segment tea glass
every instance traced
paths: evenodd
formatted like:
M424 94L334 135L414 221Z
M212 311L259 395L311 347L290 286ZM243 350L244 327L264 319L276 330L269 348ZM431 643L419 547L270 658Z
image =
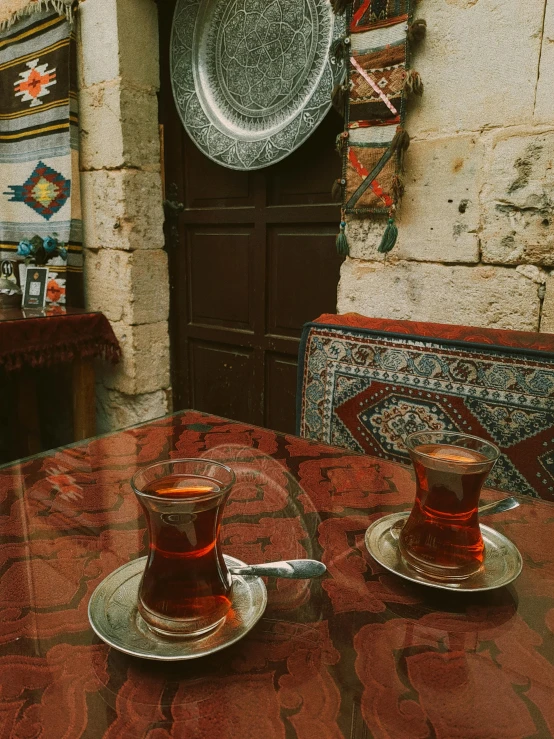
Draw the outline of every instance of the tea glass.
M474 436L453 432L418 432L408 436L405 442L416 472L416 496L413 508L399 536L399 550L406 563L429 578L440 580L462 580L475 574L482 568L485 552L478 517L478 505L482 486L501 453L494 444Z
M149 550L145 570L139 587L138 611L151 630L164 636L195 637L207 634L222 625L231 606L232 580L221 551L220 532L223 510L235 480L234 472L224 464L204 459L180 459L160 462L139 470L133 476L131 484L146 517L149 539Z

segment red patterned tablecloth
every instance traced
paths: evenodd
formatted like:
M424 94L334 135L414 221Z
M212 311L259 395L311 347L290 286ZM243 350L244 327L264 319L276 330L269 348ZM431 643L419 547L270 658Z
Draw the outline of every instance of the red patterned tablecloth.
M554 736L554 504L530 500L495 519L494 525L516 543L524 558L524 572L512 586L481 595L446 594L402 581L379 567L364 550L365 528L383 514L408 508L415 490L410 470L399 465L190 411L143 426L36 457L0 471L0 737L196 739L370 739L545 739ZM87 605L94 588L115 568L145 552L144 523L128 482L135 468L166 457L207 456L229 462L238 478L225 514L223 550L248 562L305 557L322 558L329 572L322 581L270 581L266 615L246 638L221 653L194 662L163 664L131 658L106 646L92 632L87 621Z
M0 309L0 365L9 371L20 369L24 366L36 367L71 361L75 359L87 359L95 357L102 357L115 363L120 360L121 352L118 342L106 317L101 313L72 308L59 307L55 306L39 311L16 309Z

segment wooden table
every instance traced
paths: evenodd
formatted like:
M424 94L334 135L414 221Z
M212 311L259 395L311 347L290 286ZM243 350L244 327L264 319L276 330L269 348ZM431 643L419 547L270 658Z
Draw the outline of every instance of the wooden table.
M16 418L17 456L25 456L39 452L41 448L35 369L61 363L72 363L72 372L73 439L78 441L95 435L95 384L94 359L102 356L117 362L120 356L119 345L108 321L102 313L87 311L82 309L50 306L42 310L0 309L0 367L13 374L16 380Z
M479 595L447 594L411 584L383 571L365 551L363 539L366 526L384 514L409 508L415 488L410 468L188 410L142 426L41 455L0 470L0 737L207 739L369 739L546 739L554 735L554 504L526 499L518 509L499 515L493 524L515 542L525 559L523 573L512 586ZM145 553L144 522L128 482L135 468L167 457L201 456L228 461L236 471L237 482L227 507L223 532L223 550L248 562L304 557L322 558L329 572L321 581L269 581L269 603L264 617L246 638L218 654L192 662L166 664L131 658L106 646L90 631L86 606L97 584L117 567Z

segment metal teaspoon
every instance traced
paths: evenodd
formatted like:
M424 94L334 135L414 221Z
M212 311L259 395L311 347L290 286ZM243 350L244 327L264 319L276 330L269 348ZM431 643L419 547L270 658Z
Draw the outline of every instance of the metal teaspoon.
M286 578L293 579L307 579L317 577L323 575L326 571L326 566L319 561L307 559L296 560L280 561L260 564L229 567L229 571L233 574L242 575L265 576Z

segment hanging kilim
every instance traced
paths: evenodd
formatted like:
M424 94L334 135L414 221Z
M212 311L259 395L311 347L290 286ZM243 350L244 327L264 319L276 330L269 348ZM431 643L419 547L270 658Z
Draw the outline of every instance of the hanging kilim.
M342 216L337 245L339 253L348 254L345 215L388 215L388 223L379 247L379 252L386 253L392 249L396 241L395 212L403 192L402 178L404 154L409 145L409 137L404 128L407 96L411 93L422 95L423 85L417 72L410 69L410 46L425 35L425 21L413 19L413 0L333 0L333 8L337 14L347 13L348 36L338 42L331 52L345 57L347 73L344 83L335 89L334 98L335 107L345 116L345 129L336 142L343 161L342 178L335 183L334 192L342 195Z
M40 0L21 9L8 20L4 20L4 29L0 33L0 260L15 259L30 261L39 247L38 262L49 267L48 297L50 302L82 305L82 234L78 158L78 133L75 42L69 13L59 11L69 7L65 2Z

